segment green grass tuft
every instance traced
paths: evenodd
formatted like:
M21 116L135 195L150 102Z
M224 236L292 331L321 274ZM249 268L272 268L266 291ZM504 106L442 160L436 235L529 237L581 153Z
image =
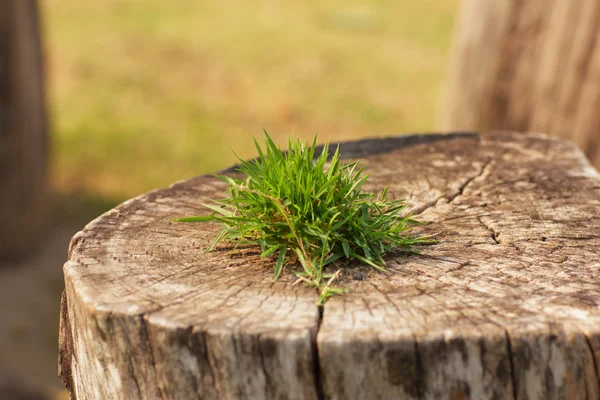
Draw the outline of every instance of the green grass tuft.
M276 256L274 279L279 277L285 265L298 264L302 269L294 272L301 281L319 290L318 304L323 304L327 298L345 292L344 288L332 287L340 272L326 273L326 266L341 266L338 261L355 259L382 272L385 268L384 254L392 250L415 251L413 245L428 242L426 238L408 236L406 232L415 221L408 216L400 216L405 207L405 200L391 200L386 197L387 188L377 194L361 192L361 188L370 175L363 175L365 166L355 162L343 163L340 158L339 146L328 161L329 143L325 144L322 153L316 157L316 135L311 145L291 138L287 154L282 152L265 131L265 149L255 142L259 157L251 161L242 161L238 168L243 177L216 176L229 185L228 190L229 197L204 206L213 211L209 216L179 218L178 222L220 222L223 228L206 251L211 251L222 239L248 245L259 245L262 250L261 257Z

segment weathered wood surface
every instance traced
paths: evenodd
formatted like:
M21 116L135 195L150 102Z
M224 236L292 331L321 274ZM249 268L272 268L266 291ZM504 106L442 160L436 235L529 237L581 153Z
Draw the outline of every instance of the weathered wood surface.
M0 256L18 256L29 250L37 243L43 227L45 211L47 148L46 118L44 104L43 72L37 4L36 0L4 0L0 4Z
M61 318L60 372L73 397L79 399L472 399L600 399L597 359L600 355L600 178L574 144L541 135L496 132L482 135L416 136L350 143L341 148L346 157L365 157L371 177L366 189L379 189L389 183L391 196L407 198L423 224L419 232L438 235L440 243L422 248L422 255L389 257L390 273L382 274L358 267L342 276L351 291L328 301L321 314L315 304L316 292L292 282L291 273L272 283L272 260L259 260L258 252L230 253L226 247L206 255L203 251L218 230L218 226L171 223L174 217L198 214L202 202L222 195L223 184L212 177L197 177L131 200L95 220L73 238L69 259L64 268L66 287Z
M461 12L457 22L445 109L441 128L445 130L468 129L484 130L499 129L544 132L575 141L583 150L596 168L600 168L600 113L596 111L600 98L600 47L597 42L600 31L600 2L596 0L565 1L561 0L537 0L521 1L499 0L463 0L461 6Z

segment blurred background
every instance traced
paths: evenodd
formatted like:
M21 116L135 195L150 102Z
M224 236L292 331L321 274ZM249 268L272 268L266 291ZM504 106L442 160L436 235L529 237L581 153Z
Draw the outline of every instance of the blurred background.
M415 132L502 129L543 132L573 140L596 166L600 166L600 47L600 3L596 0L565 1L561 0L461 0L407 0L235 1L227 0L0 0L0 399L67 399L57 374L57 348L60 294L63 288L62 268L71 236L96 216L129 198L182 179L216 171L235 163L234 153L245 159L254 156L253 138L266 129L282 147L290 136L337 141Z
M235 163L234 152L243 157L254 157L252 140L266 129L283 147L291 134L308 139L317 134L320 142L433 130L436 124L458 0L390 1L282 1L181 0L169 2L154 0L44 0L36 1L1 0L0 13L13 15L4 20L4 29L10 26L30 42L17 41L10 52L36 46L30 32L34 32L37 12L46 102L46 131L50 140L38 154L37 177L45 167L46 180L36 197L45 199L37 218L44 221L39 240L0 262L0 399L67 398L57 374L57 341L62 272L70 237L98 214L129 198L182 179L219 170ZM28 87L37 71L31 69L23 79L23 86ZM23 121L32 119L31 111L25 111ZM27 188L30 183L22 174L19 178ZM36 138L28 136L28 148ZM13 200L15 209L23 200ZM31 65L32 57L21 63Z
M49 104L54 136L52 184L60 192L83 192L109 200L121 200L180 179L221 169L236 161L232 151L243 157L253 156L252 137L260 137L264 127L284 145L290 135L337 140L433 129L447 59L457 0L401 1L229 1L206 1L112 0L85 2L73 0L45 0L42 5L48 73Z

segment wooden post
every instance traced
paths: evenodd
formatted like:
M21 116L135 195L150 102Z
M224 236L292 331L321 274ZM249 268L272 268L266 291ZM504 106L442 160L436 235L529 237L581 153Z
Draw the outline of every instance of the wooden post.
M543 132L572 140L578 144L596 167L600 167L600 115L598 108L600 96L600 3L596 0L565 1L561 0L537 0L523 1L501 0L463 0L461 14L458 20L454 43L453 57L442 123L444 130L469 129L483 130L498 129Z
M389 255L387 275L362 266L342 273L342 284L350 289L347 294L331 298L321 310L315 305L316 291L294 283L291 272L272 283L272 260L261 260L257 251L232 252L227 245L212 253L203 252L219 230L218 224L184 224L172 222L172 218L203 213L200 203L223 196L224 182L204 175L130 200L92 222L73 238L64 271L66 288L62 303L60 345L60 373L73 399L465 399L596 399L600 397L597 360L600 355L600 283L598 253L600 246L600 177L573 143L541 135L496 132L490 133L399 137L342 144L342 156L367 160L371 176L367 190L378 190L389 184L389 195L407 199L422 225L418 234L435 234L440 243L421 248L422 255Z
M0 256L12 256L22 254L36 244L43 226L46 197L47 134L44 101L43 73L37 5L36 0L5 0L0 3Z

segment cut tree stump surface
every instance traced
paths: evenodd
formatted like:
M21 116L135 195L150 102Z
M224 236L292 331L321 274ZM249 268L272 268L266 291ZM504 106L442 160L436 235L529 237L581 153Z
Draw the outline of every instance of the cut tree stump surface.
M421 247L421 255L394 254L386 259L390 270L386 275L363 267L345 271L340 284L349 288L347 295L332 297L321 311L315 304L317 292L293 282L293 275L285 271L277 282L272 282L274 260L259 258L259 250L232 251L225 244L212 253L203 253L219 229L217 224L185 224L172 222L173 218L206 213L200 203L223 196L224 183L203 175L128 201L95 220L74 237L64 269L66 288L61 315L60 374L74 399L324 399L598 399L600 395L597 360L600 356L600 177L574 144L542 135L496 132L481 134L421 135L345 143L341 148L343 157L365 159L371 176L364 190L378 190L389 184L390 196L407 199L418 220L425 222L413 232L437 236L439 244Z

